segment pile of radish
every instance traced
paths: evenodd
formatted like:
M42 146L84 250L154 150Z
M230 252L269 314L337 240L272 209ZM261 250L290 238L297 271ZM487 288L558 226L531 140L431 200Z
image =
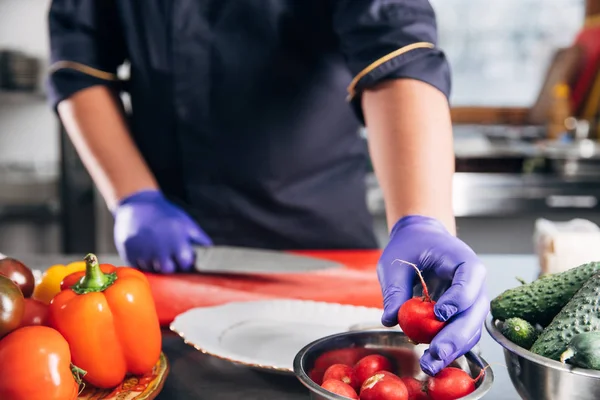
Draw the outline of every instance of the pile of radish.
M407 349L386 349L386 355L378 354L363 348L350 348L329 351L318 357L309 375L313 381L328 391L350 399L363 400L454 400L459 399L475 391L477 382L484 376L484 368L476 378L472 378L469 374L461 369L453 367L446 367L435 376L420 380L413 377L419 372L414 370L414 366L418 364L415 353ZM417 272L423 286L423 296L413 298L404 303L398 313L399 326L410 341L416 344L430 344L435 335L445 326L445 322L439 321L434 314L435 302L431 298L424 280L416 265L400 260L395 260L412 266Z
M361 400L454 400L459 399L475 391L476 382L485 374L483 369L477 378L472 378L469 374L461 369L453 367L448 367L439 372L436 376L423 380L419 380L410 375L406 375L396 368L390 358L381 354L370 354L361 358L354 364L335 363L327 366L323 373L319 374L315 368L311 372L312 379L324 389L328 391L350 399ZM344 350L357 350L345 354L359 354L361 349L353 348L332 351L324 354L314 363L322 369L326 364L327 360L339 359Z

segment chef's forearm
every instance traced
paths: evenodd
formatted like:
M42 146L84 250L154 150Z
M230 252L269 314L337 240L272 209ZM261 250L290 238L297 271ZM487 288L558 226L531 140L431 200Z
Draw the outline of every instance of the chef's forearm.
M114 207L121 198L140 190L157 188L157 183L128 133L126 125L118 101L106 87L96 86L81 91L58 104L58 111L63 124L75 148L110 209Z
M386 205L387 219L390 229L397 220L407 215L418 214L436 218L443 222L451 232L455 233L455 222L452 205L452 177L455 169L451 120L448 102L444 94L429 84L416 80L400 79L385 82L363 94L363 108L368 134L369 147L375 172L382 190Z

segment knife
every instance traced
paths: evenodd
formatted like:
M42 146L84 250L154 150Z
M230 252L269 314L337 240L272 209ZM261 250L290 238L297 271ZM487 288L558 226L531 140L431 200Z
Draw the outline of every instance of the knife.
M231 246L196 246L194 249L196 253L195 269L199 272L206 273L264 274L277 273L299 273L343 267L341 263L308 256L291 254L280 251L259 249Z

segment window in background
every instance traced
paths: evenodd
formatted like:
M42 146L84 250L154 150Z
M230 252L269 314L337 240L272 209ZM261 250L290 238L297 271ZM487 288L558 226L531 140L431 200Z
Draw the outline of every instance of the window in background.
M570 46L583 23L585 4L584 0L506 0L500 1L478 0L430 0L437 13L440 43L451 62L453 76L452 105L521 106L530 106L535 100L550 60L557 48Z

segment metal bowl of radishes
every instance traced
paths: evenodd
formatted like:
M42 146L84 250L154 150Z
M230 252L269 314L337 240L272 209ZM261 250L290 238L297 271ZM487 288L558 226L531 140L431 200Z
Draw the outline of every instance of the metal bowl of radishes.
M372 400L422 400L453 399L470 400L481 399L491 388L494 380L493 371L485 360L473 352L465 354L434 377L429 377L421 371L419 360L428 345L414 345L402 331L386 329L375 329L371 330L354 331L331 335L312 342L299 351L294 360L294 371L298 379L310 392L311 400L345 400L349 399Z

